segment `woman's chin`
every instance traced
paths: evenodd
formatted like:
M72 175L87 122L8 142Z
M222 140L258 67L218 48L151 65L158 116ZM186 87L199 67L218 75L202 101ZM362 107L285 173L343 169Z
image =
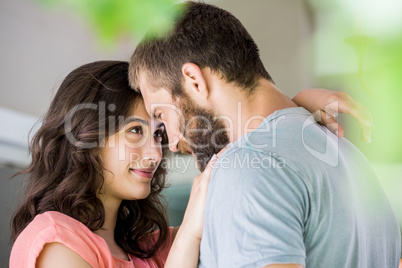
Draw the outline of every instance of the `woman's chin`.
M144 186L144 189L136 194L135 198L132 199L135 200L140 200L145 199L150 195L151 191L151 187L149 185L149 188L148 186L146 190Z

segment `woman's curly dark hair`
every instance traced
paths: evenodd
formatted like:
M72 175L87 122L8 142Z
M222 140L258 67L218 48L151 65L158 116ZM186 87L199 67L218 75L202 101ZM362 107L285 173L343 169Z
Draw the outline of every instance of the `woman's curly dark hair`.
M81 66L70 73L63 81L53 100L47 113L42 120L42 124L30 143L31 163L26 169L18 173L26 175L26 186L24 198L13 216L11 239L13 243L24 228L39 214L49 211L58 211L76 219L84 224L92 231L98 230L104 225L105 211L98 194L104 182L103 167L100 157L100 147L108 138L119 130L117 125L110 130L110 118L125 117L129 116L135 104L142 100L141 95L130 88L128 81L128 63L119 61L98 61ZM150 258L157 250L168 238L168 223L166 213L166 204L160 193L165 187L167 146L162 146L163 158L151 183L151 191L148 197L142 200L123 200L120 206L115 231L115 240L123 250L140 258ZM156 244L146 246L140 242L141 238L154 230L159 230L160 234ZM167 144L167 137L165 133L161 145Z

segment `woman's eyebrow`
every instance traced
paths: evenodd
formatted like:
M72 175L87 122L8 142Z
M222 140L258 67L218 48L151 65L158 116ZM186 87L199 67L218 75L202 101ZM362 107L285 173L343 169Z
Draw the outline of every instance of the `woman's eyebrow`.
M142 124L146 126L150 125L149 124L149 122L145 120L138 118L130 118L124 123L127 124L133 122L137 122ZM157 124L156 128L164 127L164 123L160 122L161 123Z
M127 124L133 122L137 122L142 124L146 126L150 125L149 124L149 122L145 120L138 118L130 118L124 123Z

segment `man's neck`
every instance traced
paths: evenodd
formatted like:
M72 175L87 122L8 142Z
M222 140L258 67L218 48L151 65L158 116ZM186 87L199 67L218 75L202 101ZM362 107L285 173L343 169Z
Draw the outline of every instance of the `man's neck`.
M215 105L215 111L224 118L226 118L228 129L229 138L231 142L235 141L243 135L253 131L258 128L262 121L271 114L278 110L293 107L297 107L297 105L285 95L272 83L264 79L260 79L259 84L251 96L247 96L240 89L228 88L231 86L226 84L225 88L220 91L218 100Z

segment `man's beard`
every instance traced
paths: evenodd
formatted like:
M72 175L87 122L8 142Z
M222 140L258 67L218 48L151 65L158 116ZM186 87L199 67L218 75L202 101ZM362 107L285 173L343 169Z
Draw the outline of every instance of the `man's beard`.
M226 127L223 120L217 117L211 112L200 107L188 96L180 96L181 107L180 107L184 117L184 126L181 122L180 129L186 141L180 141L178 145L179 150L183 153L188 153L189 146L195 157L198 167L202 173L203 172L212 156L216 154L230 142L229 138L226 131Z

